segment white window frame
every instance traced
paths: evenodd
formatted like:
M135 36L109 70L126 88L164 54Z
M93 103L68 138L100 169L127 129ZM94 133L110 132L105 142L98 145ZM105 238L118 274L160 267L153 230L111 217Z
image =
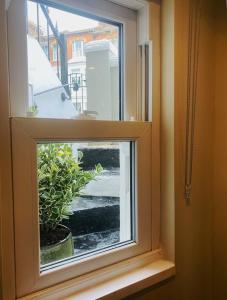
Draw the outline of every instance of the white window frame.
M84 41L82 40L73 40L72 45L72 57L74 58L79 57L77 58L82 57L84 56ZM77 55L77 52L76 43L80 43L81 53L81 55Z
M57 62L58 54L57 55L58 48L57 44L53 44L52 47L52 58L53 62Z

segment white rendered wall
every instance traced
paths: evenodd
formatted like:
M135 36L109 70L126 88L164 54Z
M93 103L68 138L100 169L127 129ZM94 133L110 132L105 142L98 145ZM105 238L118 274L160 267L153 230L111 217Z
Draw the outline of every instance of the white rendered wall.
M61 97L61 93L65 93L65 90L62 86L60 81L54 71L49 61L37 40L32 37L28 36L28 76L29 83L33 88L33 92L35 96L38 92L43 94L38 95L33 98L38 107L38 112L37 117L56 118L70 118L75 116L76 112L74 107L72 103L68 100L62 101Z
M102 40L100 41L94 41L86 44L85 49L86 58L87 94L87 109L93 111L97 111L97 119L108 120L118 120L119 116L118 109L115 108L119 106L119 97L115 97L119 92L118 73L111 70L112 68L111 63L115 57L118 61L116 49L109 40ZM114 78L115 75L118 78Z

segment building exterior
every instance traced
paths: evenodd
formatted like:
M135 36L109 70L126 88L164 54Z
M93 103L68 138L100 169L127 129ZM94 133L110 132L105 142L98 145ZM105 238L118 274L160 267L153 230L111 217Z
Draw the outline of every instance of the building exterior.
M59 90L60 96L64 96L62 100L70 99L74 105L77 112L82 113L87 110L94 112L101 118L108 119L119 119L119 59L118 50L119 32L118 27L105 23L99 22L96 27L70 32L69 31L59 32L57 26L52 30L53 34L50 34L49 28L44 34L44 29L40 27L38 31L36 23L28 22L28 35L38 42L42 51L48 59L50 65L59 79L59 83L65 91ZM50 99L50 93L46 89L47 94ZM109 111L106 110L109 106Z
M97 51L97 42L99 42L106 47L105 41L111 50L110 59L113 61L118 61L118 42L119 38L118 27L99 22L97 27L71 32L65 32L59 33L56 25L56 30L59 34L59 36L64 36L65 49L67 65L67 79L64 80L64 84L69 84L69 93L73 103L75 103L77 111L83 111L87 109L87 90L86 49L88 47L91 53L91 45L95 46ZM63 83L62 78L61 50L58 39L57 39L54 34L50 35L44 34L41 28L37 31L37 26L29 21L29 34L39 41L39 43L49 59L50 63L61 82Z

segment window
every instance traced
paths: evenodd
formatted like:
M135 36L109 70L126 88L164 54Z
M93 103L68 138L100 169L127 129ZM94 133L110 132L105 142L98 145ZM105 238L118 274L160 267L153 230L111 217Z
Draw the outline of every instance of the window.
M15 212L15 240L17 252L17 259L18 295L22 296L46 287L50 284L55 284L102 267L151 250L151 127L150 123L125 122L122 126L121 122L58 120L27 118L14 118L12 123L13 133ZM47 234L42 232L42 225L46 223L51 234L50 228L62 214L68 215L65 211L66 207L60 205L58 201L59 193L61 198L60 202L71 200L72 189L78 188L69 182L74 181L77 186L95 177L87 173L94 172L96 162L103 166L104 172L96 170L96 182L91 182L91 186L85 185L86 190L82 194L92 197L96 219L93 215L83 217L84 212L78 214L78 206L81 211L84 203L88 206L90 202L85 200L78 202L78 198L71 204L77 212L77 216L72 216L64 225L69 225L75 242L82 238L84 249L78 253L76 247L66 244L66 254L58 255L59 243L52 252L48 251L49 247L40 249L44 239L48 239ZM101 160L104 154L90 160L93 166L87 169L79 170L77 160L72 159L70 152L74 146L74 155L81 156L76 149L90 146L95 144L100 149L101 145L106 149L114 146L120 148L121 163L120 168L120 185L117 189L116 170L115 176L104 173L109 171ZM112 227L120 234L118 241L104 245L104 241L95 249L89 249L90 240L86 233L97 233L98 219L106 217L113 223L120 219L120 224ZM105 201L113 203L119 201L120 207L112 211L105 206L105 215L101 215L100 205ZM99 204L95 203L95 195L99 194ZM102 231L108 231L107 226L104 230L98 229L100 236ZM90 228L83 228L88 226L88 218L91 223ZM112 162L117 163L111 152ZM78 175L78 173L85 172L86 174ZM57 201L58 205L51 205ZM119 200L116 197L116 192L119 196ZM76 175L78 180L73 180ZM76 193L78 197L83 196Z
M51 143L45 141L37 144L37 165L39 200L40 246L40 258L41 270L45 268L54 268L55 264L64 259L78 258L99 251L110 249L131 243L135 240L134 220L133 216L134 206L134 194L133 189L135 182L133 165L134 161L135 145L134 141L120 142L115 141L89 142ZM62 237L56 242L58 235ZM66 210L70 210L69 215Z
M77 41L73 41L72 46L72 55L74 58L79 57L85 56L84 55L84 42L79 40L75 40Z
M53 1L44 1L23 0L24 6L10 9L13 33L14 25L18 25L19 35L11 35L10 48L11 55L10 63L11 75L10 82L12 116L26 117L31 109L28 102L28 83L33 86L33 97L37 107L34 117L49 118L78 119L90 117L89 111L95 112L94 117L99 120L130 120L143 119L142 110L143 104L138 101L140 94L139 84L136 77L139 75L137 62L138 58L137 13L133 10L126 8L121 9L116 5L107 0L109 13L104 9L89 9L89 5L83 6L79 0L75 3L74 7ZM75 85L70 70L79 69L84 78L81 86ZM46 56L42 47L45 42L50 50L50 57ZM70 47L72 47L73 53L84 58L78 60L70 55ZM21 50L20 59L13 53L18 46ZM20 9L20 16L24 16L23 22L21 26L21 17L16 15ZM20 85L16 84L20 76Z
M23 5L12 2L9 9L9 47L10 69L17 68L10 75L10 89L12 105L12 135L15 208L15 228L17 295L21 297L91 272L155 250L152 243L153 225L152 227L151 170L152 127L148 119L148 110L151 99L147 82L149 82L148 45L149 34L140 35L140 15L136 10L115 4L111 1L104 0L93 5L90 1L45 1L23 1ZM45 41L53 38L47 33L50 28L59 48L60 66L53 66L43 51L36 36L30 36L26 26L42 11L45 22L33 22L43 27L39 29ZM79 19L88 25L76 30L77 35L84 33L92 35L92 40L84 42L78 40L73 45L74 53L79 56L85 55L86 59L77 65L67 55L69 35L76 32L61 29L60 19L67 28L69 18ZM14 34L16 23L21 35L19 40ZM14 55L14 49L20 49L21 59ZM142 6L145 12L149 5L146 1ZM21 77L16 77L20 65ZM21 25L21 16L24 16L24 26Z
M123 88L123 70L122 57L123 45L120 47L120 41L122 37L122 24L119 22L108 22L94 16L82 16L76 11L69 11L65 8L60 9L59 6L49 4L48 6L31 1L27 1L27 16L28 38L27 42L28 50L28 76L29 84L33 86L33 96L37 106L37 112L36 117L79 118L89 111L94 111L96 119L109 120L116 120L123 119L123 113L122 106L124 101ZM52 52L52 56L49 60L44 56L43 45L44 41L51 46ZM80 70L78 74L74 74L70 71L75 68ZM79 38L87 39L86 44ZM33 33L37 31L41 34L38 35ZM36 60L33 59L34 53L36 54ZM115 38L115 44L111 41ZM77 40L73 40L71 45L71 40L77 38ZM52 106L51 111L48 107Z
M58 60L58 46L57 45L53 45L52 48L52 52L53 58L52 56L53 62L57 62Z
M47 45L42 45L43 50L47 57L48 57L49 53L49 50Z

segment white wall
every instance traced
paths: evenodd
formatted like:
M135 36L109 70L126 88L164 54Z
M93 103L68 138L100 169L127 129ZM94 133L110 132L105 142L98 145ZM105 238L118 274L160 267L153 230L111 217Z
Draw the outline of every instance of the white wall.
M62 102L61 95L63 92L67 95L64 88L63 88L59 79L55 73L47 57L39 44L37 40L30 36L29 35L27 40L28 48L28 76L29 84L32 86L34 95L39 94L39 95L33 97L34 103L36 103L38 107L38 112L37 117L54 118L70 118L75 116L76 112L75 108L71 102L67 100L63 101Z
M97 111L97 119L108 120L119 120L119 97L116 96L119 94L119 85L118 81L119 75L117 71L118 62L118 57L114 47L110 41L106 40L102 40L100 41L94 41L86 44L85 49L86 58L87 66L86 64L87 87L87 109L93 111ZM114 57L117 61L114 64Z

